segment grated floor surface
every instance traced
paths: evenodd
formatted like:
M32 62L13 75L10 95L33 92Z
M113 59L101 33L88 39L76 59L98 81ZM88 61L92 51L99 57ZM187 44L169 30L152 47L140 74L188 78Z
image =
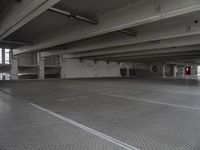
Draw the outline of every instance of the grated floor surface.
M29 103L33 103L74 121L133 146L142 150L200 150L200 87L198 81L168 80L159 80L125 79L112 79L108 80L104 79L92 80L57 80L35 81L22 81L2 82L0 86L1 91L0 108L0 150L25 150L56 149L60 150L64 149L71 150L121 150L122 148L110 142L100 138L48 114L29 105Z

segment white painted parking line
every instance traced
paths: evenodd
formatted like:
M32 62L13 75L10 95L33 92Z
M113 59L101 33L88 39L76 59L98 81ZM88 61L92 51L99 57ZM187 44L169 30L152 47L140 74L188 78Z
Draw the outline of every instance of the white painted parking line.
M66 102L74 100L78 100L87 99L89 98L86 96L79 96L75 97L71 97L67 98L57 99L57 101L62 102Z
M88 132L101 138L117 145L127 150L141 150L137 148L127 144L128 143L125 143L109 136L99 132L95 130L83 125L72 120L58 114L51 111L47 109L32 103L29 103L29 104L38 109L47 113L60 119L77 127Z
M134 97L135 98L131 97L123 96L114 94L100 93L101 95L113 97L126 99L131 100L137 101L140 102L150 103L160 105L165 105L174 107L178 107L180 108L193 110L200 111L200 108L196 107L193 107L181 105L174 104L162 102L153 101L145 99L138 98Z

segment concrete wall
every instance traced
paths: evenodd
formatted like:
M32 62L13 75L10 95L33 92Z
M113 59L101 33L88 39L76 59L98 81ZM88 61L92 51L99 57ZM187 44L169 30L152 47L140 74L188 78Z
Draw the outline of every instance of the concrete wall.
M176 65L172 64L166 64L165 67L165 75L166 77L170 77L174 76L174 66Z
M185 68L186 66L190 66L191 68L191 75L194 75L192 76L197 75L198 72L197 67L199 65L179 65L178 67L177 65L178 71L176 75L179 76L184 76L185 74Z
M45 65L55 65L59 66L60 64L60 56L56 55L57 56L53 56L45 57Z
M198 74L197 65L192 65L191 68L191 75L197 75Z
M120 70L118 65L117 62L110 62L108 63L104 61L99 61L95 62L91 60L85 60L81 61L77 59L66 59L62 62L61 73L61 77L64 78L82 78L99 77L120 77Z
M177 68L178 70L176 74L178 76L183 76L185 72L184 65L177 65Z
M134 64L134 67L136 71L136 76L162 76L163 74L163 64L155 63L150 64L148 63L136 63L138 64ZM156 67L157 69L157 71L155 72L153 71L153 67Z
M18 55L18 63L19 67L21 65L37 65L37 53L24 53L26 54L22 54Z

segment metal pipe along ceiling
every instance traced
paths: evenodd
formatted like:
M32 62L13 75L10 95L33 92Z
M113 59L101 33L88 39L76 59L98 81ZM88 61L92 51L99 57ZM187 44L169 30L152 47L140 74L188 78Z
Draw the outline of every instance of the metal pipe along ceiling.
M56 13L64 15L68 17L69 17L82 21L90 23L96 25L98 24L98 21L93 19L90 19L80 15L70 13L70 12L65 11L55 8L51 7L53 8L49 8L48 10Z

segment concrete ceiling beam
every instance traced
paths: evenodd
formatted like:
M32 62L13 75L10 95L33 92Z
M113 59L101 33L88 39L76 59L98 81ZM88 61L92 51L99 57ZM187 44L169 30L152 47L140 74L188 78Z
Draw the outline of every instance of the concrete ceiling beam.
M115 58L117 59L106 60L109 61L125 62L151 62L149 63L155 62L164 63L162 62L177 61L185 62L188 61L186 62L190 61L194 61L198 60L199 62L200 58L200 55L195 55L187 56L189 55L184 55L182 56L172 56L174 57L170 56L159 57L143 58L124 58L119 59Z
M115 58L119 57L134 56L146 55L153 54L163 54L168 53L183 52L189 52L200 51L200 45L196 45L198 46L188 46L169 48L158 49L148 50L141 51L131 52L126 53L114 54L102 56L99 56L89 57L91 59L104 59ZM84 57L87 58L88 58L88 57Z
M77 53L76 56L77 57L85 57L96 56L107 55L124 53L140 51L148 50L152 50L159 49L176 47L189 46L199 45L200 43L200 35L196 36L195 34L195 36L191 36L179 38L175 38L167 40L151 42L146 43L136 44L124 46L115 47L111 48L101 49L93 51L85 52L81 53Z
M163 57L161 58L166 57L176 57L189 56L187 57L192 56L200 57L198 56L200 56L200 52L185 52L183 53L173 53L157 54L152 54L146 55L134 56L118 57L119 58L115 57L117 58L102 59L97 59L100 60L106 60L111 61L109 60L114 60L118 59L116 60L131 59L129 58L134 59L147 59L152 58Z
M40 51L42 57L45 57L59 55L65 53L65 50L62 50L58 49L56 50L48 50Z

